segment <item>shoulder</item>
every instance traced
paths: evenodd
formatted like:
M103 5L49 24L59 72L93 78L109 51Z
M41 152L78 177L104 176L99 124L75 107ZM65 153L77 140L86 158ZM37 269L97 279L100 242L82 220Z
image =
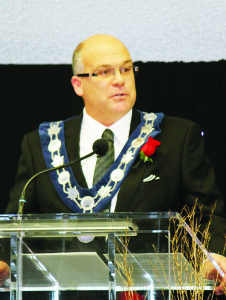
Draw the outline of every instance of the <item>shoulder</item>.
M166 123L168 126L168 124L177 125L179 124L185 126L185 127L189 126L187 127L194 125L198 125L197 123L190 120L178 117L170 116L165 116L163 119L162 123Z
M81 122L82 118L82 114L81 114L77 116L74 116L65 120L54 121L44 122L39 125L40 126L47 125L45 126L50 126L50 124L58 123L61 122L63 123L65 132L69 132L75 128L80 127ZM23 140L27 140L31 141L35 140L40 139L39 130L39 128L38 128L26 134L25 135Z
M172 116L167 116L163 114L164 116L161 122L160 127L169 127L167 126L174 127L181 126L182 129L185 129L191 126L192 127L199 127L198 123L195 122L184 118ZM133 117L132 121L134 119L138 122L140 122L141 118L140 112L138 110L134 110L133 113ZM149 114L151 113L158 114L157 112L145 112ZM158 113L162 114L161 112ZM144 111L143 113L145 113Z
M162 121L160 125L161 132L158 137L159 141L164 143L164 142L175 147L181 147L183 148L185 144L192 144L196 145L204 142L203 139L201 132L201 129L198 123L185 119L177 117L165 116Z
M201 134L201 130L199 124L195 122L185 119L182 118L169 116L165 116L162 121L161 125L160 126L162 130L165 130L173 132L181 133L185 134L193 131L199 133L197 134Z

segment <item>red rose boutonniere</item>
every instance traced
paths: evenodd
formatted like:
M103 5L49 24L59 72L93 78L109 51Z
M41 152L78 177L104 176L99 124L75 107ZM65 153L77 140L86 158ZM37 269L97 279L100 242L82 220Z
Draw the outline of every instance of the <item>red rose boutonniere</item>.
M145 162L148 161L153 162L152 158L149 156L153 155L156 149L161 144L160 142L156 140L151 137L149 137L148 140L142 147L139 154L140 158L139 162L134 166L135 168L139 165L141 161Z
M121 292L119 295L118 300L143 300L146 298L140 294L136 292L130 291L124 291L126 292Z
M144 161L144 162L149 161L153 162L153 160L149 157L152 155L153 155L157 147L161 144L160 142L156 140L151 137L149 137L148 140L142 147L139 154L140 154L140 159Z

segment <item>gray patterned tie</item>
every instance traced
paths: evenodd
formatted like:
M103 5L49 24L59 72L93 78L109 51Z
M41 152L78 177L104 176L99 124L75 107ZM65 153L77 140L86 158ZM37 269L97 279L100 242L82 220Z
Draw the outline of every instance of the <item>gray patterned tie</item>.
M93 185L95 185L104 175L108 170L113 163L114 161L114 133L109 129L105 129L105 130L102 135L102 138L107 140L108 142L109 148L107 152L104 156L98 157L97 156L97 160L94 173L93 181Z

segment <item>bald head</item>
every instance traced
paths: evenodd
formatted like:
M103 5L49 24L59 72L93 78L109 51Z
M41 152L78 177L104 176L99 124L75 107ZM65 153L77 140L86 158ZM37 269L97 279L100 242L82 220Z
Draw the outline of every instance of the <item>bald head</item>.
M111 52L111 49L119 53L121 52L125 53L126 51L130 57L130 55L127 49L123 43L118 39L110 35L101 34L97 34L88 38L77 46L73 54L72 65L73 74L75 75L83 72L86 64L90 62L90 60L94 60L96 56L103 56L107 53Z

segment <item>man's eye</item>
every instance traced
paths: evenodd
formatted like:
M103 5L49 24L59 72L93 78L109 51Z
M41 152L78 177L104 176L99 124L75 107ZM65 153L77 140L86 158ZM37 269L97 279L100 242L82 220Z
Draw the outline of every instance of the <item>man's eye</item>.
M106 76L111 74L111 69L105 69L107 70L102 70L97 72L97 74L102 76Z
M124 67L126 68L122 68L121 71L121 72L125 73L129 73L130 72L132 68L130 67Z
M110 70L105 70L101 72L103 73L101 74L106 75L110 73Z

